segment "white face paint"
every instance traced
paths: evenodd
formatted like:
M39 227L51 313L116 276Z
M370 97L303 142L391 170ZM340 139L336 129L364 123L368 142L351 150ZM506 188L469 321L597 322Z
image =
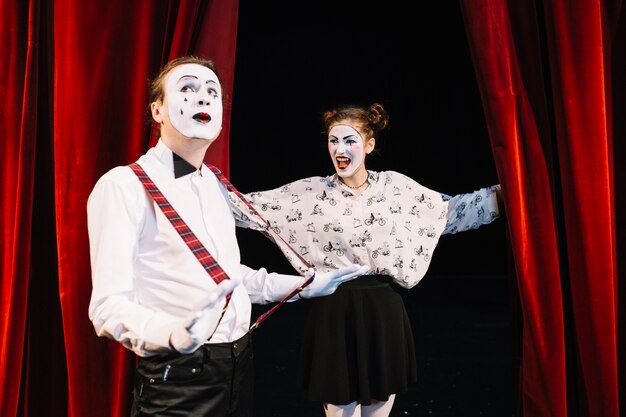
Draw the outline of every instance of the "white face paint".
M364 161L365 154L364 145L364 140L358 131L352 127L347 125L340 124L335 126L329 131L328 142L328 149L335 168L338 175L344 178L352 176Z
M197 64L184 64L173 69L167 77L165 88L165 94L169 116L172 126L180 133L189 138L212 140L216 138L221 130L223 109L222 100L222 90L217 76L210 68Z

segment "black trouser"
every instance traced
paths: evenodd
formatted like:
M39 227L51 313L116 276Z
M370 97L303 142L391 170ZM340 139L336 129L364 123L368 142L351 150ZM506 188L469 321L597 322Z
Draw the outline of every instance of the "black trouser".
M135 373L134 400L131 417L147 416L171 417L176 416L198 417L203 416L248 417L252 415L253 386L253 373L251 336L247 334L239 340L229 343L206 344L191 354L185 355L174 353L139 359Z

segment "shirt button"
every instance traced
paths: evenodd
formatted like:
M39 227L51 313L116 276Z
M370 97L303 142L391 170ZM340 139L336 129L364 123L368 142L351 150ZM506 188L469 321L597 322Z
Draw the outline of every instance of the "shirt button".
M233 348L236 349L238 348L238 343L235 342L233 345Z

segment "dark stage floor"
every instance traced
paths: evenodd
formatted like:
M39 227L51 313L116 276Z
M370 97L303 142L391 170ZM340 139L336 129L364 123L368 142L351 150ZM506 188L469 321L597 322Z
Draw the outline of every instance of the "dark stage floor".
M504 417L515 416L514 351L512 333L511 313L507 278L503 276L428 276L413 289L401 291L412 323L418 358L418 381L409 392L397 397L391 416L464 417ZM301 334L298 324L304 322L309 306L307 300L283 306L256 331L254 336L256 377L255 394L255 417L323 416L321 404L307 400L297 383L296 370ZM266 309L255 305L254 317Z

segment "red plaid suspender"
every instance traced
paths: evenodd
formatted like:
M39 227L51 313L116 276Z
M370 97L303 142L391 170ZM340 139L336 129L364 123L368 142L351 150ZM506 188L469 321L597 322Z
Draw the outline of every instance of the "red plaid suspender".
M313 266L308 262L294 249L279 234L275 233L269 222L265 220L249 201L245 199L243 195L235 188L221 172L221 171L214 166L207 164L207 167L215 174L218 179L227 189L229 191L233 192L239 199L245 203L247 207L261 219L267 226L267 231L275 237L277 237L282 240L291 251L294 254L309 268ZM266 312L260 315L251 327L251 330L256 329L263 321L277 310L280 306L300 292L305 287L314 281L315 273L314 274L303 284L294 290L282 300Z
M146 190L157 204L194 255L215 283L218 284L226 279L230 279L226 273L219 265L208 251L191 230L169 202L139 164L134 163L129 166L137 176ZM226 303L222 311L218 324L219 325L229 304L233 292L226 294Z
M219 265L208 251L191 230L139 164L134 163L129 166L137 176L146 190L157 204L206 271L216 284L226 279L230 279L226 273ZM294 290L276 305L259 317L250 329L254 329L285 302L293 297L314 280L314 274L305 283ZM257 211L225 177L216 167L208 166L214 173L219 180L226 186L228 190L233 192L256 214L268 225L270 224L263 219ZM230 301L233 292L226 295L226 304L222 312L221 320ZM308 266L310 265L294 250L288 245L297 256Z

